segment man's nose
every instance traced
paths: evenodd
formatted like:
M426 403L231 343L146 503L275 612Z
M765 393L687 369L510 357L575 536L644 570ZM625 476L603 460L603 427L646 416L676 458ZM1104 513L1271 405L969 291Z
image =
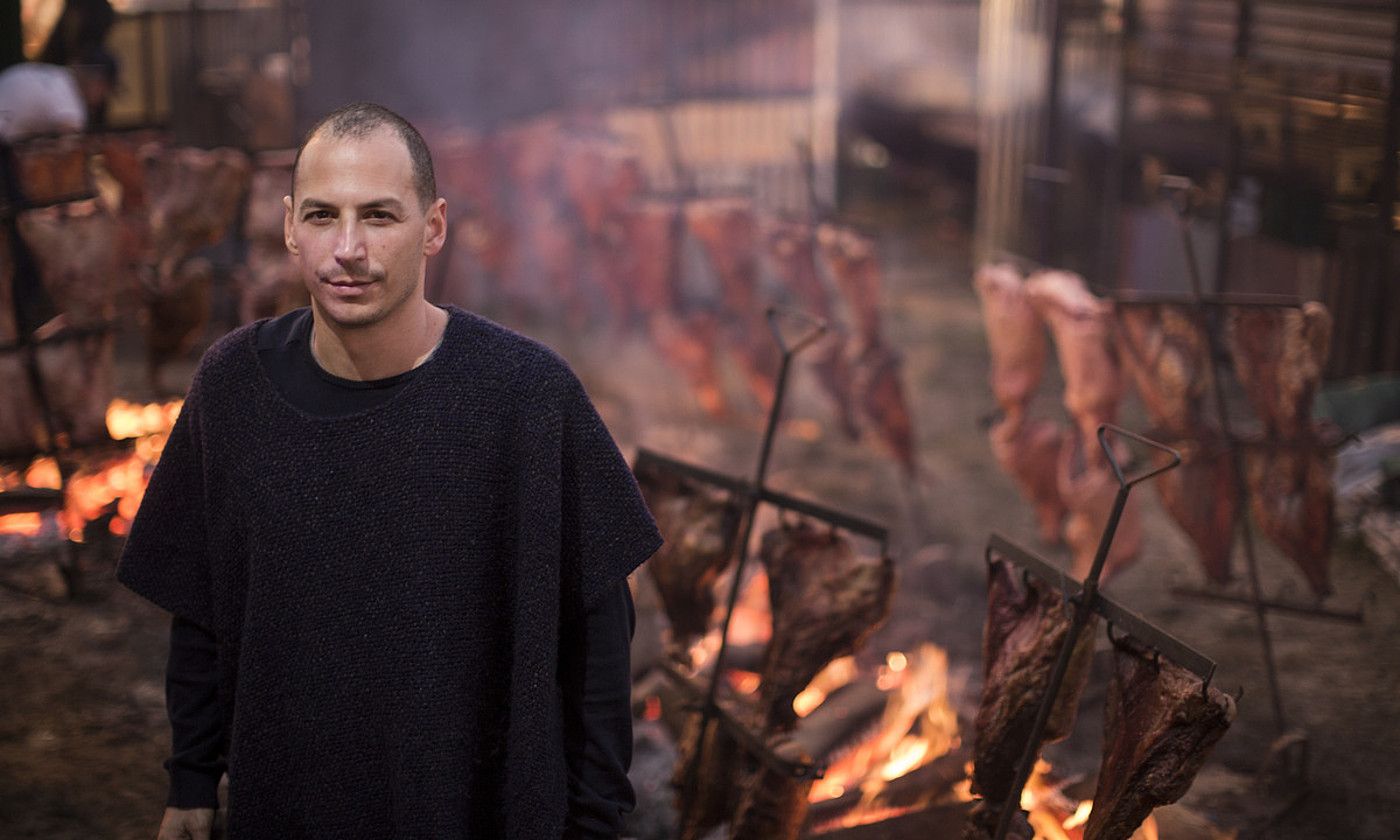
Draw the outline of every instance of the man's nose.
M340 224L334 254L336 260L344 266L349 267L363 262L367 256L367 250L363 226L353 219L347 219Z

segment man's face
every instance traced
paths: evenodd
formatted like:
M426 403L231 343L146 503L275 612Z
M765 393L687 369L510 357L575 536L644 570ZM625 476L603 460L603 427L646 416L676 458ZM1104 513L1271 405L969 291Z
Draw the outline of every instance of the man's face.
M344 328L377 324L415 298L421 298L426 258L442 248L446 232L444 201L438 198L424 211L414 186L410 156L402 140L389 128L383 126L364 138L315 136L303 149L292 196L284 197L286 242L307 288L317 316Z

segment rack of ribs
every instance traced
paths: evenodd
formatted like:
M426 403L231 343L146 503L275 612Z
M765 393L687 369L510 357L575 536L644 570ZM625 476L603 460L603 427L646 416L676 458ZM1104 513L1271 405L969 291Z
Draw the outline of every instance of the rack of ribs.
M1181 446L1182 462L1178 468L1163 473L1156 479L1155 486L1166 511L1195 546L1202 566L1209 580L1218 583L1228 583L1232 578L1231 557L1239 511L1239 491L1234 459L1230 452L1213 449L1206 443L1186 443Z
M1335 456L1330 448L1320 442L1314 446L1260 447L1246 449L1245 473L1253 517L1263 533L1300 569L1314 593L1320 598L1330 594L1330 558L1335 529L1333 475Z
M1058 591L1036 579L1027 577L1022 588L1016 568L1007 560L995 559L989 564L988 606L983 639L983 689L975 724L976 734L972 790L996 809L1017 791L1012 791L1018 766L1061 649L1074 621L1074 608ZM1061 741L1071 733L1080 695L1087 680L1093 648L1095 616L1079 635L1066 676L1046 725L1043 744Z
M1041 379L1046 357L1045 325L1030 304L1025 292L1023 279L1013 266L1003 264L990 264L979 268L974 279L974 287L979 298L991 359L990 385L998 404L1010 420L1017 421L1023 416Z
M1064 271L1043 271L1032 276L1025 282L1025 291L1032 307L1050 328L1064 380L1064 406L1076 423L1083 444L1092 447L1099 425L1114 421L1124 389L1118 363L1112 344L1112 305L1092 294L1079 276ZM1099 464L1103 459L1096 448L1091 448L1087 458Z
M1093 800L1094 805L1084 831L1084 840L1127 840L1155 807L1171 803L1184 795L1215 743L1221 738L1235 717L1235 702L1176 664L1152 654L1131 639L1115 642L1114 669L1107 702L1103 759Z
M1231 308L1228 316L1227 343L1237 375L1248 399L1263 423L1267 435L1294 442L1308 435L1313 400L1320 382L1330 345L1332 319L1326 307L1316 302L1307 302L1300 308Z
M830 529L799 520L793 524L785 523L763 535L759 555L768 572L773 631L760 670L759 702L767 730L785 731L797 723L792 701L831 660L854 651L888 615L894 581L893 561L886 557L873 557L856 553L850 542Z
M1157 430L1169 437L1191 435L1201 429L1200 411L1209 380L1209 348L1207 339L1192 312L1184 305L1162 304L1158 305L1121 305L1117 306L1115 339L1119 357Z

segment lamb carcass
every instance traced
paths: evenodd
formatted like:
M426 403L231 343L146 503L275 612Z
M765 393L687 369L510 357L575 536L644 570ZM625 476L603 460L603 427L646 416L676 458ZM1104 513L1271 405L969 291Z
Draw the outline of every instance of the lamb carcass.
M1289 441L1297 441L1308 434L1313 400L1321 380L1330 345L1332 319L1326 307L1316 302L1307 302L1300 308L1233 307L1229 312L1227 338L1235 369L1249 401L1263 422L1267 434Z
M1002 470L1014 479L1033 506L1039 528L1040 537L1045 543L1056 544L1061 541L1063 522L1067 511L1060 495L1057 476L1060 452L1064 441L1063 429L1056 422L1039 419L1024 419L1018 422L1007 416L990 430L991 450Z
M901 378L902 360L896 351L882 343L867 346L858 360L855 376L855 387L862 416L876 431L879 437L889 449L907 477L915 477L919 472L912 419Z
M793 524L784 523L764 535L759 554L768 572L773 630L760 670L759 702L767 730L791 728L797 718L791 702L831 660L854 651L888 615L895 574L890 558L858 555L848 541L829 529L800 520Z
M1114 420L1124 390L1118 364L1112 345L1112 304L1093 295L1077 275L1061 271L1045 271L1034 275L1026 281L1025 290L1032 307L1049 326L1055 343L1064 383L1063 405L1074 419L1084 446L1092 447L1088 459L1097 463L1103 459L1094 443L1097 429L1100 425Z
M1042 376L1046 355L1045 326L1029 303L1021 276L1014 267L1004 264L991 264L978 269L973 282L980 302L991 360L990 384L997 402L1007 417L1015 420L1025 413Z
M989 564L988 607L983 638L983 688L975 725L976 736L972 790L994 807L1020 792L1012 790L1017 769L1062 646L1071 628L1075 608L1061 594L1038 580L1027 577L1024 588L1017 581L1022 577L1011 563L998 557ZM1043 744L1064 740L1072 730L1079 699L1088 678L1097 617L1092 618L1077 639L1069 667L1044 730Z
M682 652L707 631L714 606L714 584L732 559L743 510L734 496L669 473L643 468L637 472L639 486L665 540L663 546L646 566L655 582L671 626L671 645Z
M1085 840L1127 840L1155 807L1172 803L1185 794L1215 743L1224 735L1237 713L1232 699L1215 689L1204 687L1201 680L1174 663L1154 656L1130 639L1118 643L1107 703L1103 757L1091 812L1084 831Z
M820 253L845 301L856 337L864 346L880 342L881 327L880 304L881 300L882 270L876 242L868 236L846 227L830 224L818 226L816 235Z

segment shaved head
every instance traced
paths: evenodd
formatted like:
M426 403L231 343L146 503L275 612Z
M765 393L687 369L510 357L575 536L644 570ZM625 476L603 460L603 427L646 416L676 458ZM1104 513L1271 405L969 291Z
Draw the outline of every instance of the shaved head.
M298 166L304 150L311 141L320 137L333 138L364 139L382 128L389 128L403 142L410 157L414 187L422 208L426 209L437 197L434 168L427 144L414 126L401 116L387 108L373 103L355 103L335 110L318 121L307 133L298 149L292 172L292 194L294 198Z

